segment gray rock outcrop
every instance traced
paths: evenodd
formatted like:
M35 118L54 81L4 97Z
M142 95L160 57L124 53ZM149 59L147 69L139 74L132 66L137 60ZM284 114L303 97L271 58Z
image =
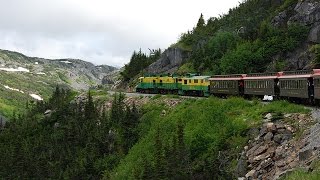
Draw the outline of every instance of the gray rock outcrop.
M307 38L303 43L294 50L290 52L284 52L280 53L273 57L273 61L268 68L269 71L274 71L276 70L275 66L276 62L280 59L284 60L285 64L285 70L294 70L309 69L316 68L310 65L312 60L315 58L315 54L309 51L310 47L315 44L320 42L320 3L316 0L303 0L305 1L300 1L296 4L289 7L285 10L276 15L272 20L271 23L274 27L279 27L288 25L293 24L300 24L306 26L310 29L308 33Z
M177 48L169 48L163 52L160 58L155 62L150 65L146 70L148 73L152 73L156 74L161 73L172 73L176 71L180 65L184 63L189 57L190 56L190 52L182 50L183 49Z
M315 23L315 22L319 22L320 18L320 3L315 0L307 0L303 1L299 1L293 10L297 13L289 19L288 24L295 23L297 23L305 25L311 25Z
M236 174L240 177L246 179L276 179L298 167L307 168L311 161L319 157L320 147L320 124L311 125L314 123L314 119L308 115L296 113L292 114L287 114L283 116L284 120L278 120L275 122L268 122L263 124L259 129L259 134L254 138L250 135L247 136L251 137L247 146L245 146L243 151L240 156L236 170ZM303 134L301 138L292 138L296 133L311 126L313 126ZM291 121L294 122L298 122L298 125L291 125L287 123ZM253 131L257 131L255 127Z

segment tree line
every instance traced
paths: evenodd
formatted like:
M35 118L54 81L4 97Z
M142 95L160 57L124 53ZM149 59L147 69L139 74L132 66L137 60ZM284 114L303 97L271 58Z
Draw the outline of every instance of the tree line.
M5 127L0 132L0 152L1 156L0 161L0 177L5 179L28 178L79 179L93 179L102 178L102 174L108 174L119 162L122 157L126 155L128 151L135 143L138 139L136 130L139 117L139 112L135 105L129 106L124 104L124 94L116 94L114 97L111 110L98 109L89 91L86 102L74 102L75 93L69 90L62 89L57 87L51 98L47 102L27 103L28 113L21 115L17 115L7 123Z

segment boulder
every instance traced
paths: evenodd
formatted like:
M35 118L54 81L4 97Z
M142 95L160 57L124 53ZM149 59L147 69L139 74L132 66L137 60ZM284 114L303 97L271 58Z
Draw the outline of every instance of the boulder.
M266 153L259 155L253 158L253 161L256 162L263 160L264 160L270 157L270 154L269 153Z
M278 160L280 161L276 161L275 164L277 167L284 167L286 165L286 161L282 160Z
M276 128L279 129L285 129L285 126L283 124L279 123L280 124L276 124Z
M273 164L273 162L271 158L269 158L261 162L260 167L261 165L261 169L264 169L269 166Z
M260 129L260 133L259 136L261 137L265 135L268 131L266 126L264 126Z
M273 114L269 113L267 114L266 114L264 118L270 120L272 119L272 115Z
M262 144L256 144L254 145L250 148L249 149L246 154L247 158L248 157L254 154L254 153L258 148L262 146Z
M253 177L256 172L256 170L252 169L254 170L249 171L245 176L248 180L249 177Z
M288 113L290 114L284 114L284 118L288 118L292 116L292 114Z
M274 142L275 142L279 144L283 143L282 142L282 138L283 134L276 134L273 138Z
M244 177L246 175L247 171L247 163L245 153L242 153L242 154L239 159L237 165L236 169L236 173L238 177Z
M267 144L262 146L261 146L255 150L253 154L256 156L257 155L259 155L265 152L266 152L267 148L268 150L268 145Z
M268 132L264 137L264 140L267 141L271 141L273 137L273 133L272 132Z
M277 129L274 123L268 123L266 124L268 132L275 132Z

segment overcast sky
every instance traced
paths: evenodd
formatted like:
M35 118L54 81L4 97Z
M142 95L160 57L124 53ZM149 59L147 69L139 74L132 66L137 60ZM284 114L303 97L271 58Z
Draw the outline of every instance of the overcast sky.
M229 9L238 5L241 0L127 0L20 0L0 0L1 5L0 10L0 49L4 49L16 51L23 53L29 56L34 56L48 58L73 58L82 59L98 65L103 64L113 65L119 67L128 62L133 51L142 48L146 53L148 48L159 48L164 49L176 42L180 34L192 29L195 25L201 13L203 13L206 20L210 17L216 17L220 14L227 13Z

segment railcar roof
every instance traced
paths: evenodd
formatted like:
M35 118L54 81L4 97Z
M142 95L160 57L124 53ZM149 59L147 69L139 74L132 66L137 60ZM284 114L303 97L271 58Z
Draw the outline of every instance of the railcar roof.
M252 80L267 79L275 79L280 77L277 76L256 76L252 77L243 77L243 80Z
M296 75L290 75L280 76L279 79L285 79L300 78L306 78L313 77L313 74L298 74Z
M226 78L216 77L218 78L209 78L210 81L231 81L240 80L243 78L241 77L232 77L234 78L230 77Z
M211 77L209 76L194 76L190 77L183 77L180 79L207 79Z

